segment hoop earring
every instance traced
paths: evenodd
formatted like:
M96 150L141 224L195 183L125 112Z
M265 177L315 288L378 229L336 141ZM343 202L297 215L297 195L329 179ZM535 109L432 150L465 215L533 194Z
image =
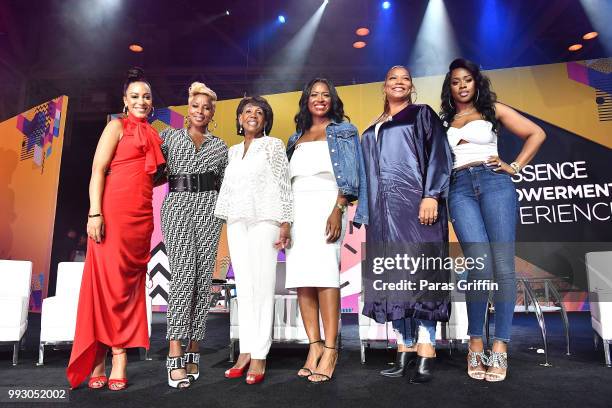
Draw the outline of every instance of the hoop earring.
M123 112L126 117L128 114L128 109L127 105L124 105Z
M264 124L263 132L263 136L267 136L266 131L266 125L268 124Z
M149 116L152 117L156 116L155 115L155 109L152 105L152 109Z
M474 102L475 103L477 103L479 98L479 89L477 89L477 96Z
M189 116L185 116L184 119L184 126L187 130L190 126L190 121Z
M452 100L450 96L448 98L449 104L452 109L455 109L455 107L452 103Z
M417 91L414 91L410 93L411 97L410 99L411 103L415 103L417 99L418 95ZM413 93L414 95L414 100L412 97Z
M213 124L213 130L216 130L218 125L216 121L213 119L211 119L209 123L212 122Z

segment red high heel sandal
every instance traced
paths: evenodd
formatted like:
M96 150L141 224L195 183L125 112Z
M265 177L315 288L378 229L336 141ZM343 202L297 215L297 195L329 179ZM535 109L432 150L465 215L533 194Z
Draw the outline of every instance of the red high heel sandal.
M255 374L257 373L247 373L246 382L246 383L250 385L257 384L263 382L263 381L265 377L265 373Z
M98 389L102 388L106 385L108 380L106 375L101 375L103 376L90 377L89 381L88 382L88 387L92 389ZM95 383L101 383L100 385L96 385Z
M246 370L249 368L250 362L243 367L241 368L231 368L225 371L224 376L229 379L239 378L243 376Z
M111 378L108 381L108 386L109 390L115 391L119 391L125 389L127 386L127 382L128 384L127 378L119 378L115 379ZM125 349L121 352L115 353L114 351L112 352L113 356L117 355L126 354L126 350Z

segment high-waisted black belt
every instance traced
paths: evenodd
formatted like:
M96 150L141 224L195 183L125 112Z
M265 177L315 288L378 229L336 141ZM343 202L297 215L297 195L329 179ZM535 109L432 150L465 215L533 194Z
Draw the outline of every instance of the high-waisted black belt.
M199 192L215 190L219 190L217 175L211 172L199 174L177 174L168 176L169 190L171 192Z

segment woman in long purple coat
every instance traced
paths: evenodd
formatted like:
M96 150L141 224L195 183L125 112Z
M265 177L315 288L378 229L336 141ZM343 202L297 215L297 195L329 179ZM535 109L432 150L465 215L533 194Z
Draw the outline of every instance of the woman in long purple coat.
M416 361L416 369L409 382L426 382L432 379L431 369L435 356L435 334L437 321L448 321L450 313L450 293L444 288L432 291L432 285L448 282L450 272L440 267L439 260L445 260L448 254L448 228L446 203L452 160L444 129L437 115L429 106L412 104L412 96L415 92L409 70L402 66L394 66L386 75L384 86L385 101L383 114L363 133L362 141L368 185L368 198L369 224L366 231L366 266L363 271L365 295L363 314L381 323L391 321L397 336L398 350L396 366L380 373L388 377L398 377L406 375L409 366ZM422 262L416 267L412 262Z

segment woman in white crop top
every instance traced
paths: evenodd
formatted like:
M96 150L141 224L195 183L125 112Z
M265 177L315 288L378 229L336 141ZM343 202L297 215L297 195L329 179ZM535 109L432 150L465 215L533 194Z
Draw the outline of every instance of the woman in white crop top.
M443 85L441 118L445 121L449 143L453 153L453 174L451 178L448 203L450 216L465 257L485 257L485 268L468 270L467 281L485 280L494 281L497 285L497 290L493 292L495 307L495 338L490 356L486 357L482 336L489 291L466 290L466 298L470 338L467 371L470 377L478 380L501 381L505 379L507 368L507 345L509 341L516 296L516 281L514 259L514 247L518 209L517 195L511 177L532 160L546 136L541 128L508 106L496 102L496 94L490 90L490 80L481 73L478 65L463 59L457 59L451 63ZM523 150L509 165L499 157L497 147L497 131L501 124L524 141Z

